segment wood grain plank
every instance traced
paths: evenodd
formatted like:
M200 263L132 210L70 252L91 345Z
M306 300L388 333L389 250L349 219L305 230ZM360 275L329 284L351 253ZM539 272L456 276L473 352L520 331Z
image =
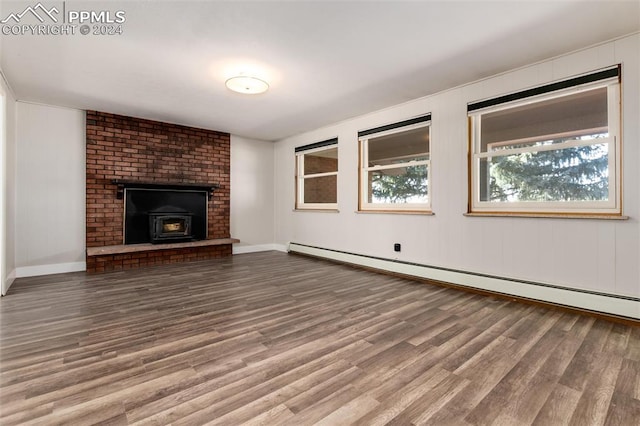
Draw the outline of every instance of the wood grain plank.
M544 426L560 424L568 424L576 408L581 397L581 392L561 384L556 384L553 390L549 395L545 403L538 413L532 424L538 426Z

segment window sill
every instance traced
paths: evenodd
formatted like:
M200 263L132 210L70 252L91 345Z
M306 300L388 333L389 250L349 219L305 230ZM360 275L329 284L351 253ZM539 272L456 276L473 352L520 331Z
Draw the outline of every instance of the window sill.
M436 214L432 211L416 210L358 210L354 213L361 214L393 214L416 215L420 215L433 216Z
M613 214L599 214L577 213L537 213L503 212L471 212L467 213L464 213L464 216L473 217L511 217L534 218L568 219L587 219L610 220L628 220L629 216Z
M307 208L309 209L301 208L295 208L291 211L298 212L319 212L334 213L338 213L341 212L337 209L327 209Z

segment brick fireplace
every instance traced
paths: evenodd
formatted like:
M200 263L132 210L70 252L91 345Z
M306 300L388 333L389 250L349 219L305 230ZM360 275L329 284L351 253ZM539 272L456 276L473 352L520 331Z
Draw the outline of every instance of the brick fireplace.
M94 111L86 111L86 220L87 272L101 272L162 264L214 258L231 255L230 228L230 134ZM152 247L141 245L124 246L124 201L117 193L123 189L116 184L123 181L153 185L205 185L216 184L207 208L207 240L192 244L161 245Z

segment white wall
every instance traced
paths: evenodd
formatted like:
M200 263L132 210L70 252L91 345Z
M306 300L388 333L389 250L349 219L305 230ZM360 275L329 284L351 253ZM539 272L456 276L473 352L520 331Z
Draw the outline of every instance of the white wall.
M1 265L0 270L1 295L5 295L15 276L15 226L16 192L16 103L12 92L0 75L0 90L5 98L5 108L6 114L4 124L4 134L2 150L2 165L1 169L3 174L2 201L2 213L3 241Z
M640 68L639 63L640 37L638 34L403 104L279 141L275 148L276 224L276 243L295 242L319 247L466 271L640 298L640 167ZM625 221L607 220L486 217L464 217L467 207L467 102L495 96L606 67L623 62L624 213L631 218ZM357 197L358 131L406 119L428 112L432 112L431 181L432 205L435 215L357 214ZM338 213L294 212L294 147L327 139L339 136ZM402 243L402 253L393 253L394 242Z
M17 102L17 185L16 248L16 273L17 277L81 270L85 268L85 113L79 110Z
M234 245L234 253L243 253L251 251L270 250L276 248L273 244L274 240L274 171L273 167L274 143L249 139L231 135L231 236L240 239L241 243Z

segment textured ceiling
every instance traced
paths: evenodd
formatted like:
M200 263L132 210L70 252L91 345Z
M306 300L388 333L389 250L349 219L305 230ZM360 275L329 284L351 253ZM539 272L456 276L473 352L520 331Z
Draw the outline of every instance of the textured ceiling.
M18 100L117 113L224 131L256 139L275 140L436 92L534 62L640 30L640 1L512 1L332 2L256 2L152 1L112 2L65 1L66 10L122 10L126 12L122 35L88 35L56 36L2 35L0 65ZM252 97L231 92L223 85L226 78L244 69L270 82L268 93ZM1 19L37 2L0 2ZM42 1L46 7L63 3Z

